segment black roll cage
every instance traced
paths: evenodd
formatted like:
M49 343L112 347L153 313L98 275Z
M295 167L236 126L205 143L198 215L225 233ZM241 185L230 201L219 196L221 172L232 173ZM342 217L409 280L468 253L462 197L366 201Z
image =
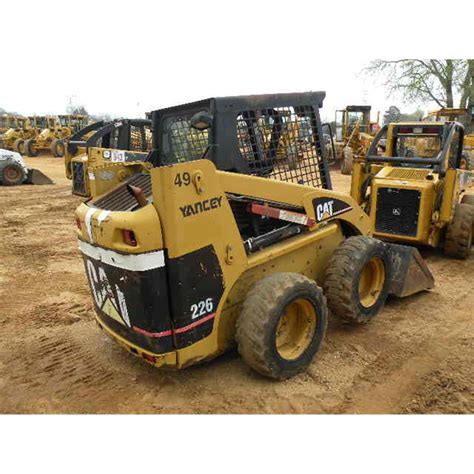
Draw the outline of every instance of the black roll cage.
M446 158L455 133L459 132L457 152L455 167L459 167L462 156L465 130L463 125L458 122L447 122L442 125L435 125L424 122L420 122L420 127L427 127L432 126L438 128L443 132L436 135L441 138L441 148L436 157L432 158L415 157L381 156L375 155L381 139L383 139L388 129L388 124L384 125L379 131L372 142L369 148L366 160L367 165L374 163L405 164L422 165L432 165L434 170L443 176L450 164ZM399 127L402 127L406 125L398 125L393 127L394 131L394 135L398 138L397 132ZM426 134L416 134L414 133L406 136L426 137Z
M119 133L117 141L117 149L122 150L129 150L131 138L131 127L139 127L144 138L145 128L151 128L152 120L144 119L119 119L114 121L106 122L102 121L96 122L82 129L72 136L68 144L68 149L71 153L75 153L78 147L93 147L97 145L98 141L102 139L102 147L106 148L110 147L110 140L113 132L118 129ZM96 130L96 132L88 138L84 139L85 135ZM143 138L142 143L146 142ZM141 150L145 152L149 150Z
M209 145L206 151L206 158L213 162L219 170L232 171L246 174L258 168L263 175L270 166L269 162L275 159L276 153L276 147L270 147L269 156L263 156L263 152L257 148L253 151L260 157L258 161L250 171L249 166L241 157L237 134L237 120L239 115L266 112L274 110L273 115L274 121L273 126L275 130L281 128L281 119L278 115L276 109L283 107L293 107L296 113L307 114L309 109L314 126L312 139L320 151L321 161L319 165L322 185L326 190L332 187L325 147L323 141L323 133L319 110L322 106L325 96L325 92L306 92L304 93L295 93L273 94L212 98L168 108L152 111L153 148L151 153L147 159L156 167L172 162L166 142L167 132L165 125L168 119L179 117L190 117L196 113L204 111L212 116L212 126L209 130ZM243 119L248 123L248 134L255 134L254 125L250 116L243 115ZM251 142L253 147L258 147L258 141L254 136Z

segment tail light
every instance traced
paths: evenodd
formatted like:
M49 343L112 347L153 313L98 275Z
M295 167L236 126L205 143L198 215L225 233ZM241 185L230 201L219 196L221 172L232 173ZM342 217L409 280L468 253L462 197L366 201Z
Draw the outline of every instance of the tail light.
M79 230L81 230L81 222L79 218L77 216L75 219L76 225Z
M123 234L123 239L126 244L130 246L136 247L137 246L137 242L136 237L133 231L124 229L122 232Z

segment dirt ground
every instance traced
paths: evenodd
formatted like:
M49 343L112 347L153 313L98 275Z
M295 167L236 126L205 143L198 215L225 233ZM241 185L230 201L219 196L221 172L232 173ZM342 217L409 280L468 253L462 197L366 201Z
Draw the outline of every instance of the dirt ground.
M0 188L0 389L0 412L5 413L472 413L474 409L473 369L474 257L466 261L449 260L437 252L424 253L437 281L435 290L401 300L391 299L379 317L366 327L349 328L331 320L325 343L308 372L284 382L269 381L250 370L234 352L202 365L181 371L157 369L128 354L107 338L93 322L93 308L75 237L73 211L82 199L71 195L69 181L65 178L62 160L44 157L26 159L30 166L39 168L55 180L57 185ZM334 172L335 189L348 191L349 178Z

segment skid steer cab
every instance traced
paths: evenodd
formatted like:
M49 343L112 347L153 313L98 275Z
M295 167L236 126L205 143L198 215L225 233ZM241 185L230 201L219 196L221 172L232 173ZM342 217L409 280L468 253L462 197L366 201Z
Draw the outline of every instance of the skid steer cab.
M146 161L152 146L151 121L146 119L122 119L108 122L98 121L82 129L71 137L68 143L65 158L65 169L67 178L72 180L72 193L83 197L97 197L135 174L145 172L153 166Z
M349 322L366 324L380 311L388 295L404 296L433 287L432 276L416 250L409 247L386 244L370 237L370 220L353 199L333 191L279 180L221 171L208 159L153 168L149 173L136 175L104 195L80 205L76 212L77 232L100 328L116 342L132 353L157 366L184 367L215 357L236 344L244 360L255 370L268 377L283 379L298 374L307 368L320 347L326 331L328 312Z
M474 198L469 193L473 177L472 172L461 168L463 164L464 127L456 122L416 122L389 124L383 127L372 144L367 156L355 162L351 185L351 195L366 211L370 216L373 233L376 237L388 241L442 248L449 257L466 258L471 254L474 211ZM380 152L382 142L385 150Z

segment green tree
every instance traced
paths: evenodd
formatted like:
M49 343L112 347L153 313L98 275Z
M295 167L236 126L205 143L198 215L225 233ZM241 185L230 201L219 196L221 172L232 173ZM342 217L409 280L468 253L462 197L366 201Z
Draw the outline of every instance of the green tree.
M420 101L425 102L433 101L441 107L454 107L456 93L459 97L459 108L473 107L474 103L474 59L412 59L384 60L378 59L371 62L365 71L370 74L381 76L390 94L397 92L401 94L406 102Z

